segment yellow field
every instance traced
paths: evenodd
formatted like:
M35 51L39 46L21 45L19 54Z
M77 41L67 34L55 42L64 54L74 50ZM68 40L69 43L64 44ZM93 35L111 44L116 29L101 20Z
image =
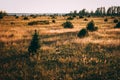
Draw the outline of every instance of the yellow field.
M117 24L113 22L114 18L108 17L108 22L104 22L105 17L91 17L89 18L85 17L89 20L88 21L84 21L84 17L83 19L76 18L70 21L74 24L74 28L70 29L65 29L61 24L65 22L67 17L59 16L55 19L56 23L53 23L51 17L47 16L43 16L35 18L33 18L29 17L29 20L23 20L22 16L17 19L16 20L14 16L7 16L3 18L5 19L0 20L0 80L8 80L6 79L15 80L31 80L29 79L34 80L32 79L39 80L119 80L120 78L120 29L116 29L113 27ZM37 55L28 58L23 54L27 54L28 52L27 50L31 40L33 34L35 29L40 32L39 33L40 37L41 47ZM86 28L87 23L91 21L92 20L93 20L98 28L98 30L93 32L89 32L89 36L82 38L77 37L78 32L83 28ZM51 23L50 24L36 25L30 26L26 24L31 21L36 21L38 20L47 20ZM120 20L120 17L115 17Z

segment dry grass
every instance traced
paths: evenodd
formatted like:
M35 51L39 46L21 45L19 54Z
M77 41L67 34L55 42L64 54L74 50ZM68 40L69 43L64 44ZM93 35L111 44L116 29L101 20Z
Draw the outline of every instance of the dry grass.
M104 22L104 18L102 17L98 17L100 18L94 17L88 18L88 21L84 21L84 19L75 19L71 21L73 23L74 27L73 29L65 29L60 25L67 20L63 17L58 16L56 20L56 23L52 23L52 19L48 16L43 16L35 18L33 18L29 17L29 20L23 20L22 16L17 19L16 19L12 16L8 16L1 20L0 21L0 66L0 78L1 80L5 80L9 79L16 80L20 79L21 80L27 80L31 79L40 80L80 80L78 79L87 80L118 80L120 79L120 75L119 70L120 72L120 66L119 62L120 58L120 29L115 29L113 28L115 24L114 25L113 21L114 20L109 17L107 18L109 22ZM41 48L38 53L33 57L28 57L27 54L27 49L35 29L39 31L41 44ZM89 32L89 36L84 38L79 38L78 39L77 34L79 30L86 27L87 23L92 20L94 20L96 26L98 26L98 31L93 32ZM49 20L50 24L29 26L26 24L31 21L36 21L38 20ZM15 22L12 25L11 22Z

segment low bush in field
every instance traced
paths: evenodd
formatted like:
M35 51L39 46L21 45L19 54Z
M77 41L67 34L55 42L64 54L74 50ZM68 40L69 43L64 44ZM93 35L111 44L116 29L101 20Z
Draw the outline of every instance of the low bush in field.
M88 36L88 32L87 29L83 29L85 28L81 29L77 35L77 36L81 38L82 37Z
M71 16L66 19L68 20L73 20L75 18Z
M83 16L79 16L79 18L85 18Z
M85 18L84 21L88 21L89 20Z
M118 19L114 19L113 21L114 23L118 23Z
M120 22L118 22L114 28L120 28Z
M99 28L94 26L96 25L95 24L93 20L88 23L86 29L87 27L87 30L91 31L95 31Z
M73 24L70 22L68 21L64 23L61 25L65 28L73 28Z
M27 24L30 25L36 25L41 24L41 25L45 24L49 24L49 21L45 20L41 21L32 21Z
M56 23L56 21L54 20L52 20L52 23Z
M24 17L23 20L29 20L29 18L28 17Z
M105 17L104 22L107 22L109 20L106 18Z

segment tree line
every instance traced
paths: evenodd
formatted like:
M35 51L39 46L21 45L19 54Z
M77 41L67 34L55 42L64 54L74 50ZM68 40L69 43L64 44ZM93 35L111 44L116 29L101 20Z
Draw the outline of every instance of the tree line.
M107 10L105 7L100 7L98 8L94 11L90 11L90 12L85 9L83 9L78 12L76 10L74 11L69 11L71 12L65 15L67 15L75 17L76 16L120 16L120 6L111 6L113 7L109 7Z

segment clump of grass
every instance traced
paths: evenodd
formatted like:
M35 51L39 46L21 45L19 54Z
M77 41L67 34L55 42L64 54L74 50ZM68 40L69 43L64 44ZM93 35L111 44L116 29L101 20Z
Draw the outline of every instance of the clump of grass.
M114 23L118 23L118 19L114 19L113 21Z
M86 29L87 27L87 30L91 31L95 31L99 28L94 26L96 25L95 24L93 20L88 23Z
M71 22L67 21L61 25L65 28L73 28L73 24Z
M120 28L120 22L118 22L114 28Z
M88 36L88 32L87 29L83 29L85 28L81 29L77 35L77 36L81 38L87 36Z

